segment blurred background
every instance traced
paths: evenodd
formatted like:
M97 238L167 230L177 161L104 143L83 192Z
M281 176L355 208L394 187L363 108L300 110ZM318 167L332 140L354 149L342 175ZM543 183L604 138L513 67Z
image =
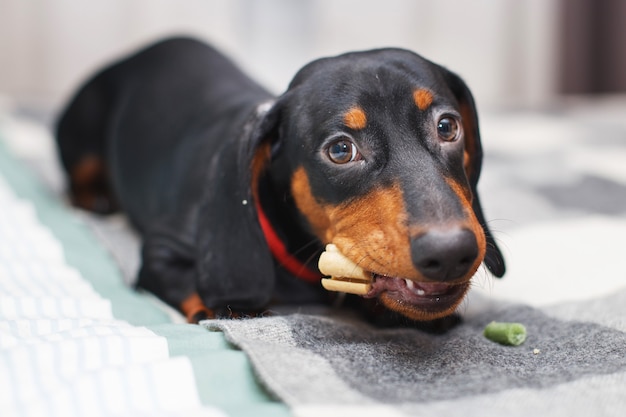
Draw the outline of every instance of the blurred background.
M352 50L388 46L408 48L459 73L472 88L481 107L518 106L540 106L551 103L565 94L622 93L626 88L626 12L626 1L616 0L279 0L0 0L0 93L20 102L56 107L88 75L106 62L152 41L173 34L190 34L215 44L234 59L259 81L277 93L283 90L297 69L314 58Z

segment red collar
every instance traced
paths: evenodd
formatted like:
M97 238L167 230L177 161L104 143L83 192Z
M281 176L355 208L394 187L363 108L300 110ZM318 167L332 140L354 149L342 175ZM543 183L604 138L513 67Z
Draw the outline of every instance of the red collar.
M319 272L310 269L288 251L284 243L275 231L257 199L256 198L255 204L258 217L262 230L271 252L274 257L279 263L283 267L291 274L307 282L316 284L320 282L321 276Z

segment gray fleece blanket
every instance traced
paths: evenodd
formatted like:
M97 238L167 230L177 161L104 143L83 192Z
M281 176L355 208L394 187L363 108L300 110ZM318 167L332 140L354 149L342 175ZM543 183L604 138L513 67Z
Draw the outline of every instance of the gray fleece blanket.
M224 331L229 341L247 353L262 384L273 394L288 404L295 416L564 416L626 416L626 273L623 265L626 230L626 127L626 104L597 102L593 106L581 108L574 106L550 113L529 113L499 114L482 118L483 142L487 153L481 186L481 198L508 261L508 272L503 280L494 280L482 272L474 279L475 287L461 310L463 322L444 335L432 335L413 329L377 329L356 318L336 311L323 314L296 314L241 321L206 321L208 329ZM526 325L529 337L521 347L505 347L489 341L481 335L485 325L494 320L520 322Z
M484 307L467 314L463 323L443 335L432 335L413 329L380 329L372 327L357 318L339 315L311 315L299 314L250 320L205 322L208 328L225 332L228 339L248 354L260 379L267 389L288 404L296 416L367 416L371 415L400 416L573 416L624 415L626 402L626 290L589 302L564 304L555 308L541 309L518 305L480 303ZM505 347L488 340L482 336L483 327L494 319L525 323L528 331L527 341L519 347Z

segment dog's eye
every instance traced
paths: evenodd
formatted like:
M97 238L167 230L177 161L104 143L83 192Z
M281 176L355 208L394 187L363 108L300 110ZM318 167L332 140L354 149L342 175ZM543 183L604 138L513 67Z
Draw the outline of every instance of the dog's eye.
M349 140L345 139L340 139L330 144L327 150L328 158L333 162L337 164L344 164L355 161L361 159L360 153L358 151L356 145Z
M455 140L459 137L460 129L459 124L455 118L450 116L443 116L439 121L437 125L437 131L439 136L442 140L450 142Z

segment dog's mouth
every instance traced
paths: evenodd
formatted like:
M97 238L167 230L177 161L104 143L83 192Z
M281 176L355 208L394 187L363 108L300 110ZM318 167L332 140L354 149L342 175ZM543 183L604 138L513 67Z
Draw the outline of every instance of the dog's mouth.
M446 316L453 313L462 300L469 287L469 282L453 284L434 282L417 282L412 280L373 274L371 290L362 297L369 298L378 297L388 308L395 310L415 320L430 320Z
M325 275L331 277L322 279L322 286L327 290L355 294L370 299L375 298L386 307L411 319L421 321L438 319L453 314L469 288L471 276L452 282L428 281L420 281L397 277L366 270L342 254L334 244L328 244L325 251L321 254L318 264L319 270Z

